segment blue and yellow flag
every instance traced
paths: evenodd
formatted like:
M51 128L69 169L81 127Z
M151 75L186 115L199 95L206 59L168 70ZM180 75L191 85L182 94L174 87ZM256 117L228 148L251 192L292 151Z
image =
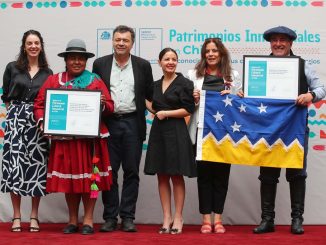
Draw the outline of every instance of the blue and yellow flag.
M306 127L307 112L307 108L295 105L295 101L291 100L247 98L241 98L235 95L220 95L220 93L211 91L203 91L201 98L201 106L199 109L199 122L197 142L197 160L201 160L234 164L288 168L302 168L303 166L305 131Z

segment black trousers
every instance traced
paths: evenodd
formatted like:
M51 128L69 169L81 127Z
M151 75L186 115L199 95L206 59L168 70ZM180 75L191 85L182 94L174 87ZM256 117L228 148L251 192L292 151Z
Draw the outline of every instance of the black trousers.
M228 185L231 165L230 164L210 162L206 161L197 161L197 171L198 175L197 180L198 187L199 205L199 210L201 214L210 214L213 212L217 214L222 214L224 209L224 205L228 189Z
M113 177L113 182L110 191L103 191L102 196L104 207L103 220L112 219L118 220L117 219L118 214L123 219L128 218L135 219L136 204L138 196L139 182L139 168L142 151L142 146L143 142L140 137L137 125L137 120L136 116L137 115L125 118L113 118L109 120L108 124L110 135L108 138L108 145ZM123 173L123 183L121 195L121 200L119 200L118 171L122 165Z

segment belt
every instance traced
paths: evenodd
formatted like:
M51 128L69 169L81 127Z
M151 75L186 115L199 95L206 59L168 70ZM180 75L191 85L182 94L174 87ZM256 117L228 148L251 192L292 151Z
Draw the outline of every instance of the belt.
M133 112L129 113L126 113L122 114L114 113L112 114L112 118L120 120L121 119L123 119L133 117L137 115L137 112Z

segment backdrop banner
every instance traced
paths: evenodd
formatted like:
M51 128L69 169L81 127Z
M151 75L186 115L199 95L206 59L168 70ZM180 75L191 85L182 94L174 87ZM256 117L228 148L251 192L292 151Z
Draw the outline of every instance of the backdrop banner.
M242 74L243 64L243 55L270 55L270 44L263 39L263 32L270 28L281 25L291 27L299 37L293 44L293 54L300 56L313 66L322 81L326 84L326 34L325 15L325 1L317 0L261 0L132 0L0 0L0 75L4 72L6 65L16 59L24 32L30 29L38 30L44 38L46 55L51 69L56 73L65 71L64 60L56 55L66 48L67 41L78 37L86 41L88 50L96 54L95 58L112 53L112 37L114 28L121 24L134 28L136 35L132 53L151 62L155 80L162 76L162 71L157 62L159 51L165 47L172 47L177 51L179 58L178 72L185 74L199 61L202 44L207 37L219 37L230 51L233 68ZM326 185L326 129L326 107L324 101L309 106L308 110L310 131L309 138L308 170L305 218L305 224L326 224L326 193L322 191ZM254 166L232 165L228 194L223 215L223 219L226 224L256 224L260 221L259 168ZM156 177L143 175L143 168L147 145L147 139L143 146L143 153L140 168L140 187L135 222L140 223L162 223L162 214ZM54 193L42 198L39 216L41 222L68 222L68 215L63 193ZM198 224L202 221L198 208L197 183L195 178L186 179L186 197L184 211L184 223ZM289 188L282 169L276 203L276 223L281 224L290 224L290 207ZM12 208L9 193L0 193L0 221L10 221L12 217ZM4 103L0 110L0 148L2 148L6 113ZM29 221L30 199L22 198L22 221ZM103 206L101 200L97 201L94 217L95 222L103 222L102 218ZM150 113L146 114L148 133L153 119ZM87 69L91 71L94 58L87 61ZM120 173L119 180L122 187L122 173Z

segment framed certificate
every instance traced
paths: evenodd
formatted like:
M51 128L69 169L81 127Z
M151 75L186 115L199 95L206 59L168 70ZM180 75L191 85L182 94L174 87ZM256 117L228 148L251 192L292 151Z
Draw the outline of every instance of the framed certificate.
M243 82L244 96L247 97L261 98L282 99L296 99L299 93L299 57L295 56L288 57L266 56L253 56L245 55L243 59Z
M101 105L100 101L101 97L101 91L96 90L86 91L88 90L54 89L47 89L46 92L44 119L44 133L50 135L73 136L98 137L100 132L99 129L101 110Z

